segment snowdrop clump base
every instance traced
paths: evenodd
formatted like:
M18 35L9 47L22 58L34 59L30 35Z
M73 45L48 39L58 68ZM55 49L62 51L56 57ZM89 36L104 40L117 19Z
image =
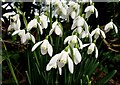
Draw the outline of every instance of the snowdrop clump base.
M94 54L94 59L97 59L99 56L99 50L96 44L98 38L105 39L107 35L104 35L112 29L115 29L116 34L118 31L117 26L113 23L112 19L108 24L106 24L104 29L102 29L99 25L94 29L92 29L90 25L87 23L89 19L90 16L94 16L98 18L99 14L98 10L95 8L94 4L91 0L88 2L84 2L84 0L76 1L77 2L70 0L71 1L61 0L47 0L44 2L39 2L44 4L42 10L41 8L41 13L38 13L38 11L34 11L34 15L35 13L34 19L33 19L28 22L25 16L25 14L16 7L12 6L18 11L15 13L6 13L2 16L5 16L9 20L10 18L10 24L7 30L13 34L10 35L14 36L18 35L20 38L21 43L25 45L29 43L31 43L32 46L30 51L35 54L34 55L36 60L36 64L37 69L41 68L40 62L38 58L39 56L37 53L39 52L40 56L46 57L50 56L47 61L48 62L40 61L45 63L46 65L46 71L49 71L53 69L58 69L59 75L65 75L64 70L65 72L66 65L68 69L71 74L74 74L75 69L76 71L77 66L82 69L82 68L78 66L84 65L80 63L85 60L84 57L89 58L91 54L93 56ZM66 34L65 36L66 30L65 26L63 26L63 22L68 22L69 24L70 20L72 20L72 24L71 25L68 29L69 33L67 37ZM20 14L21 16L22 14L24 25L25 23L25 28L21 28ZM41 36L44 35L44 39L43 37L38 39L35 35L32 30L37 30L37 36ZM86 77L85 77L89 83L91 82L88 77L89 73L85 75L82 76L88 76ZM61 42L61 47L63 48L59 50L58 46L60 41ZM87 8L86 6L84 10L83 8L84 3L85 4L88 3ZM57 41L53 41L53 37L59 39L56 39ZM55 43L58 41L57 46ZM58 51L53 49L56 49L57 47ZM82 83L82 80L79 81ZM40 48L39 50L38 52L38 48ZM42 75L44 74L39 73ZM95 64L98 65L98 64L99 63ZM94 62L93 60L92 63Z

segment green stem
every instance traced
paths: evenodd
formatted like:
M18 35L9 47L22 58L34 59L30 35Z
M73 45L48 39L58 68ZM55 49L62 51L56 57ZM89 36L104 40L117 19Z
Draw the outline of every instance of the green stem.
M7 53L7 49L5 43L3 41L3 45L5 49L6 56L6 60L9 68L13 77L13 79L14 79L16 84L19 85L18 81L15 75L15 73L13 69L12 64Z
M50 3L50 29L52 29L52 3Z

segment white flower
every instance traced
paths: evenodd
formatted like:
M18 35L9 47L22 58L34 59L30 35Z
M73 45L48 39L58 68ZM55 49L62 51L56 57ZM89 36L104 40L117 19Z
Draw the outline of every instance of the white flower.
M77 15L78 17L78 15L80 11L80 5L79 4L74 2L75 1L69 1L68 6L69 4L68 13L69 14L70 14L72 19L74 19Z
M95 9L94 5L90 5L92 6L87 6L85 9L86 14L86 18L89 18L92 13L93 15L94 11L97 19L98 16L98 12L96 8Z
M82 26L83 27L84 27L86 32L88 32L88 25L86 21L85 21L83 17L79 16L77 17L73 20L73 24L72 25L71 30L76 28L78 33L79 33L80 35L83 30Z
M32 51L34 51L40 44L41 46L40 45L41 53L43 55L45 55L48 51L48 53L51 57L53 53L53 49L51 45L47 39L44 39L44 40L37 43L32 47Z
M30 31L33 27L37 28L37 19L34 19L30 21L27 26L27 31Z
M59 24L56 20L52 25L52 28L49 33L50 36L53 32L54 30L55 32L55 33L61 37L62 37L63 34L61 24L60 26L60 22Z
M72 43L76 44L78 42L79 38L75 35L71 35L71 36L66 37L64 41L64 43L65 45L68 41L68 44Z
M87 52L88 54L92 54L95 49L95 56L97 59L98 55L98 50L95 44L93 43L92 42L88 48Z
M95 35L94 36L94 38L97 39L98 39L98 38L100 34L100 32L104 39L105 37L106 39L106 36L104 32L99 28L97 28L91 32L91 36Z
M104 28L105 32L109 32L111 28L112 30L114 28L116 33L118 33L118 29L116 25L111 21L112 22L110 22L104 26L106 27Z
M17 30L13 32L12 36L16 35L17 33L19 35L21 39L21 43L24 44L28 44L26 43L30 40L32 40L33 43L35 43L35 39L33 35L28 32L25 34L25 30Z
M34 19L30 21L27 26L27 30L28 32L33 28L37 28L37 25L40 31L41 35L43 34L43 30L42 30L44 26L45 28L46 26L47 28L46 21L43 25L43 27L40 25L42 24L38 23L37 19ZM45 19L46 19L46 18L45 17ZM44 20L43 19L43 21L44 21Z
M72 72L73 74L74 68L73 62L68 53L69 52L67 52L63 50L61 53L57 54L51 58L51 59L47 65L46 68L47 71L51 70L51 68L57 68L57 66L59 70L59 74L62 75L62 67L64 67L67 62L68 64L68 68L71 74Z
M21 22L20 21L19 14L17 14L12 17L11 18L10 24L8 28L8 31L16 30L20 30Z
M76 65L81 62L81 55L78 49L77 48L73 48L74 61L74 62Z
M46 29L48 27L48 23L47 16L43 14L40 16L40 21L42 22L40 22L42 27Z

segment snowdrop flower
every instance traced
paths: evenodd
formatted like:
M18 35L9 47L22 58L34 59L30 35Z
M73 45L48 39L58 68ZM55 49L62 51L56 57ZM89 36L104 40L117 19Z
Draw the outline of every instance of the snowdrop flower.
M68 13L69 14L70 14L72 19L74 19L77 15L78 17L78 15L80 11L80 5L79 4L74 2L75 1L69 1L68 6L69 4Z
M47 16L43 14L40 16L40 22L42 27L46 29L48 27L48 23Z
M116 33L118 33L118 29L116 25L111 21L112 22L110 22L104 26L106 27L104 28L105 32L109 32L111 28L112 30L114 28Z
M30 21L27 26L27 31L30 31L33 27L37 28L37 19L34 19Z
M57 36L58 34L61 38L63 34L62 27L58 21L55 21L52 25L52 28L49 33L50 36L53 32L54 30Z
M88 32L88 25L86 21L85 21L83 17L80 16L76 17L73 21L73 23L71 29L72 30L76 28L77 28L77 31L80 35L83 30L83 26L84 27L86 32Z
M32 47L32 51L34 51L40 44L41 46L40 45L41 53L43 55L47 54L48 51L49 56L52 56L53 52L53 50L52 46L47 39L44 39L44 40L37 43Z
M68 44L72 47L74 47L77 43L79 47L81 49L83 49L86 45L87 44L83 44L81 40L75 35L71 35L71 36L66 37L64 41L64 43L65 45L68 41Z
M59 0L54 0L55 10L53 14L54 16L56 14L61 16L64 17L67 15L67 9L63 3Z
M93 43L92 42L88 48L87 52L88 54L92 54L95 49L95 56L97 59L98 55L98 50L95 44Z
M21 22L20 21L19 14L14 15L12 18L11 16L11 21L9 27L8 26L8 31L16 30L20 30Z
M86 14L86 18L89 18L92 13L93 15L94 11L97 19L98 15L98 12L96 8L94 7L94 3L93 5L89 6L88 5L85 9Z
M69 55L69 53L63 50L61 53L57 54L51 58L51 59L47 65L46 68L47 71L51 70L53 68L57 68L57 66L59 70L59 74L62 75L62 67L64 67L67 62L68 64L68 68L71 74L72 72L73 74L74 68L73 62Z
M68 44L72 43L76 44L78 42L79 38L75 35L71 35L71 36L66 37L64 41L64 43L65 45L68 41Z
M33 35L29 33L30 32L25 33L25 30L17 30L13 32L12 35L13 36L17 34L19 35L21 39L21 43L24 44L28 44L26 43L30 40L32 40L33 43L35 43L35 39Z
M78 49L77 48L73 48L74 61L74 62L76 65L81 62L81 55Z
M104 32L98 27L99 28L97 28L91 32L91 36L95 35L94 36L94 38L97 40L100 34L104 37L102 38L106 38L106 36Z
M41 24L37 22L37 19L34 19L30 21L27 26L27 30L28 32L33 28L37 28L37 25L39 29L41 34L43 34L43 29L42 31L43 27L40 25ZM46 27L46 22L44 26Z

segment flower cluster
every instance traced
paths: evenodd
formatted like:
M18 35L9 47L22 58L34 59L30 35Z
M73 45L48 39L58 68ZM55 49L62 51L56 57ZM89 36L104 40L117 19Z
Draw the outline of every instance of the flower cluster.
M98 49L96 45L97 41L97 40L99 37L100 36L105 39L106 37L105 33L109 31L111 30L109 29L115 29L115 32L118 33L118 31L117 26L113 23L112 19L108 24L106 24L104 29L101 29L99 25L95 28L97 29L90 29L92 28L88 25L87 21L92 14L95 14L96 18L98 18L98 12L94 5L94 3L90 0L85 0L90 2L89 5L83 11L82 6L80 3L85 4L84 0L77 0L77 2L72 1L60 0L45 0L45 1L44 5L49 8L45 8L43 12L40 13L42 14L36 14L34 19L33 19L26 24L28 25L24 28L25 29L21 28L20 14L18 13L13 12L9 13L5 13L3 16L8 18L9 16L10 18L10 24L8 28L8 31L13 31L12 36L17 35L20 37L21 41L22 44L26 44L30 42L27 41L31 40L34 44L34 46L32 48L32 52L40 46L40 51L42 55L46 55L48 53L51 58L46 67L47 72L53 68L58 68L60 76L61 74L62 76L62 68L67 64L68 64L68 68L71 74L72 73L74 72L74 64L77 65L81 62L83 55L82 57L81 53L84 48L87 48L87 52L85 52L89 55L95 53L95 58L98 58ZM62 21L58 20L58 18L62 18L63 21L67 21L68 22L70 17L73 21L71 28L68 29L72 31L72 34L66 37L63 42L66 47L59 53L55 54L53 54L54 52L53 47L49 39L50 35L52 38L52 34L55 33L57 36L62 37L64 36L64 29L61 23ZM32 29L35 28L39 30L41 35L43 35L44 31L43 29L44 29L48 30L47 27L51 27L49 31L49 33L46 37L46 38L40 41L36 42L36 40L33 34L32 33ZM51 17L52 19L53 17L57 19L55 21L51 21ZM86 39L88 39L88 41L86 42L82 42ZM52 17L50 14L52 10ZM1 7L4 7L5 9L5 5ZM48 25L50 24L51 26Z

